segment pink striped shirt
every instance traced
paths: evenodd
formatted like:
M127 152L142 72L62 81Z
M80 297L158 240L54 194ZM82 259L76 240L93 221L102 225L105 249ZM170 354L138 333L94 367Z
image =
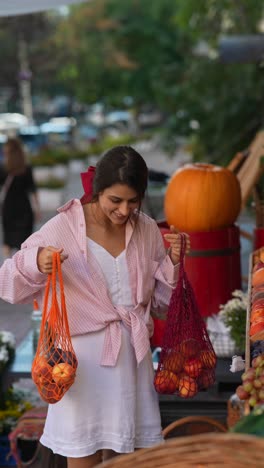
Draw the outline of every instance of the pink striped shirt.
M38 247L53 246L59 248L63 247L65 253L69 254L69 258L62 265L66 301L70 330L72 336L105 329L105 338L101 365L114 366L117 360L121 345L121 321L131 329L131 335L136 357L139 364L149 350L149 334L147 326L151 315L157 317L165 317L172 290L176 285L178 273L178 266L174 266L165 251L161 234L155 221L141 212L136 224L133 220L128 222L126 228L126 256L130 280L130 284L134 308L129 310L120 306L114 306L110 299L106 283L101 268L92 252L87 248L86 227L82 205L78 199L69 201L59 209L59 213L28 238L22 246L21 250L14 255L12 259L7 259L0 270L0 297L7 302L16 303L31 303L35 297L42 304L45 284L47 276L39 271L36 262Z

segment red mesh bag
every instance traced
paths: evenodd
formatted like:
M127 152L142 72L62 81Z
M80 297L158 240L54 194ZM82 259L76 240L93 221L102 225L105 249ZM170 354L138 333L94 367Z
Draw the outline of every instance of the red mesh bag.
M155 374L154 385L157 392L163 394L176 394L183 398L189 398L194 396L200 390L204 390L211 386L215 380L216 356L208 335L204 321L199 312L193 289L184 269L185 236L182 236L182 250L180 256L179 276L177 285L171 296L161 350L158 368Z
M72 346L67 316L61 267L60 258L60 253L53 253L53 263L52 274L48 275L48 278L45 291L42 319L38 344L35 357L32 366L32 378L38 389L41 398L48 403L52 404L59 401L74 382L78 364L76 356ZM58 276L60 292L60 305L59 305L56 292L57 276Z

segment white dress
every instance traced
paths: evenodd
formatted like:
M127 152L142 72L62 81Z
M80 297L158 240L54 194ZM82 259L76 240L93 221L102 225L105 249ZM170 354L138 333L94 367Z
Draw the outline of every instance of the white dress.
M119 453L133 452L135 448L149 447L162 441L158 396L154 389L153 382L154 373L151 352L149 352L137 368L135 353L130 341L130 332L122 324L122 341L120 353L115 367L104 367L100 365L105 333L104 330L73 337L72 341L78 360L78 368L75 382L59 403L49 406L44 432L40 440L42 444L48 447L55 453L70 457L83 457L92 454L101 449L111 449ZM115 305L122 305L128 308L132 306L131 293L129 285L125 250L116 259L102 247L91 239L87 239L88 248L92 250L104 274L112 300Z

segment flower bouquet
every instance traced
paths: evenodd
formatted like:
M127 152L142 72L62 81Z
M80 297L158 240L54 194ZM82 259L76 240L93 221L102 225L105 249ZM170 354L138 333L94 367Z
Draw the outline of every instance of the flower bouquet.
M13 334L11 332L7 331L0 331L0 374L1 376L1 372L5 369L7 365L11 363L15 355L15 338Z
M248 298L247 293L240 290L235 290L232 294L232 298L223 305L220 305L220 311L218 314L208 318L207 323L207 329L215 351L218 357L228 357L245 352L246 330L246 321Z

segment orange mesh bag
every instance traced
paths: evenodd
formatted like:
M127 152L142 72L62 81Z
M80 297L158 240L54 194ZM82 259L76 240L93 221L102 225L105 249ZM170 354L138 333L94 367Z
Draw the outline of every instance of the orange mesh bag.
M60 258L60 253L53 253L53 259L52 274L48 275L48 278L45 291L43 313L39 339L35 357L32 366L32 378L38 389L41 398L48 403L52 404L59 401L74 382L78 364L76 356L72 346L68 322L65 300ZM56 285L57 281L58 276L60 292L60 307L57 298Z
M184 269L185 236L182 236L182 247L180 257L179 276L176 288L173 290L168 310L158 368L154 380L154 385L157 392L163 394L175 394L183 398L189 398L195 396L199 390L204 390L213 385L215 378L216 356L208 335L204 321L199 312L193 289Z

